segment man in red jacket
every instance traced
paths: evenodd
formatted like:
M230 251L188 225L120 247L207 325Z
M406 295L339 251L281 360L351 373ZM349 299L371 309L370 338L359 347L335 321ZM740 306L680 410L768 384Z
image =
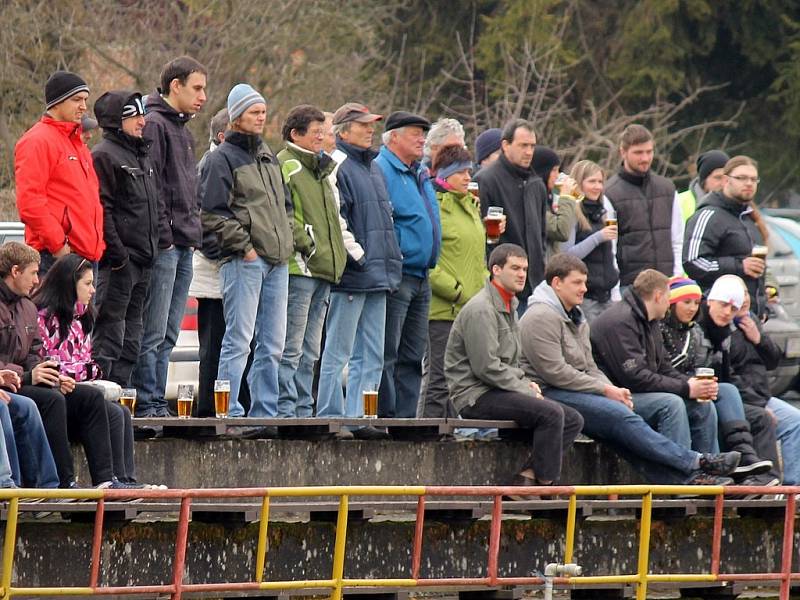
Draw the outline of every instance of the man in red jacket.
M21 220L26 224L25 234L26 242L41 253L40 275L59 257L74 252L95 263L102 256L105 246L103 235L103 211L99 196L99 186L91 155L81 138L81 119L87 110L88 86L81 77L71 72L57 71L48 80L45 86L46 111L42 118L20 138L15 147L15 174L17 205Z

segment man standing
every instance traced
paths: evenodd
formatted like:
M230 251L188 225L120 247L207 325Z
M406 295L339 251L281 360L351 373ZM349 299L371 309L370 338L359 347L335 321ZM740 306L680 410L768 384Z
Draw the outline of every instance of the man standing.
M501 153L501 147L502 131L498 127L485 130L475 138L475 162L476 168L475 173L498 160Z
M724 184L724 166L730 158L724 151L714 149L700 154L696 160L697 176L691 181L688 189L678 195L683 220L687 222L696 210L698 204L708 193L720 191Z
M506 230L500 237L500 243L512 243L521 246L528 256L528 272L525 287L517 294L520 315L524 312L531 289L543 279L546 250L546 214L549 209L549 198L544 182L530 169L537 137L530 122L517 118L506 124L502 131L501 152L498 160L479 171L475 178L479 182L482 214L485 218L489 206L502 207L507 218Z
M587 288L587 267L579 258L566 254L556 254L547 263L544 281L534 290L529 307L519 324L522 347L521 365L529 377L541 386L548 397L578 411L584 419L583 432L594 439L610 445L620 451L652 483L727 484L733 480L719 478L728 472L727 459L720 461L715 455L704 455L679 445L655 431L634 411L630 389L615 386L596 365L592 356L589 326L580 307Z
M290 111L281 131L287 147L278 154L284 180L290 190L294 211L293 227L295 255L289 260L289 294L285 345L279 368L279 388L278 417L311 417L313 413L312 383L314 366L319 356L322 331L331 285L338 282L344 270L346 255L339 219L339 213L331 182L328 177L335 165L331 156L322 151L325 118L323 112L310 105L300 105Z
M524 288L528 267L524 250L515 244L502 244L493 250L489 258L490 279L480 291L468 301L454 321L445 352L445 374L454 406L463 417L474 419L510 419L532 432L532 455L511 485L548 485L557 481L560 475L563 455L570 447L584 424L578 411L543 397L537 384L526 376L519 363L521 349L515 295Z
M760 317L766 312L766 298L764 281L766 264L763 256L754 256L753 247L767 243L762 231L754 220L752 203L759 183L757 162L746 156L736 156L729 160L724 167L724 181L722 190L708 194L698 206L698 210L687 223L686 236L683 251L683 265L688 275L697 281L703 289L709 289L719 276L727 274L738 275L744 280L752 301L752 311Z
M669 276L682 274L681 251L683 240L684 223L674 184L669 180L650 171L654 154L654 143L652 133L642 125L631 124L622 133L619 150L623 164L619 171L608 180L604 191L617 213L619 237L617 243L617 259L622 287L631 285L641 271L650 268Z
M254 335L256 342L253 364L248 377L251 400L249 417L275 417L278 405L278 368L286 336L288 273L287 263L292 252L291 205L285 194L278 160L261 138L266 120L266 100L248 84L236 84L229 93L227 105L231 126L219 148L207 155L200 176L203 227L216 235L221 261L220 273L226 329L222 342L217 378L230 381L231 389L229 413L231 417L244 417L244 410L239 400L240 385ZM258 428L242 432L254 437L274 437L276 428Z
M147 113L143 136L151 145L150 158L155 174L159 199L159 233L158 252L153 268L145 306L143 333L138 361L132 375L132 383L138 390L136 417L166 417L170 415L164 396L169 356L176 342L192 276L192 250L201 245L201 231L197 191L195 144L193 137L185 125L205 104L206 70L198 61L184 55L165 64L160 77L160 88L146 99Z
M611 382L632 392L633 409L652 427L666 437L686 448L694 447L702 452L710 452L717 439L717 417L713 402L684 401L716 398L719 385L714 381L685 376L674 369L666 353L658 323L669 309L669 280L667 276L653 269L644 269L636 278L621 300L602 313L592 324L591 341L598 366L603 370Z
M379 384L383 365L387 294L398 289L402 275L402 256L396 237L391 216L392 209L381 172L373 162L378 153L371 149L376 122L382 118L359 103L348 103L337 109L333 119L337 150L345 156L338 170L337 179L340 201L340 211L349 231L365 253L359 262L350 257L340 282L332 288L326 324L326 340L321 363L317 413L321 417L363 417L362 392ZM364 439L388 437L385 433L370 426L353 431L353 436ZM346 395L342 394L342 373L348 364Z
M48 80L45 86L46 112L39 121L20 138L15 147L15 177L17 206L20 218L25 224L25 238L27 243L40 252L42 274L46 271L58 257L74 252L91 261L99 261L105 248L103 237L103 210L100 202L97 178L90 153L81 137L81 119L86 112L89 89L85 81L78 75L67 71L56 71Z
M422 157L426 131L430 129L430 123L421 116L405 112L395 112L388 116L382 138L383 144L375 161L383 175L392 207L395 231L403 257L402 278L398 290L387 299L383 372L379 392L379 415L384 417L413 418L416 414L422 379L422 362L427 346L429 309L431 294L427 271L436 265L441 243L441 227L438 206L428 172L419 162Z
M158 251L158 203L154 172L148 156L150 143L144 140L145 110L141 94L128 91L111 91L102 95L95 104L95 113L103 130L103 140L93 148L92 155L100 183L100 193L104 211L104 232L106 250L100 262L96 300L98 313L92 337L93 358L102 368L104 377L123 386L129 385L131 372L138 358L142 332L142 315L150 277L150 271Z

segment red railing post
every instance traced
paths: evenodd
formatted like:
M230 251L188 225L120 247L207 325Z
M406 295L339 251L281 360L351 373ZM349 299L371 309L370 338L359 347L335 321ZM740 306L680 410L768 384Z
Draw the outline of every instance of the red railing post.
M498 561L502 516L502 495L495 495L493 505L490 533L488 555L488 562L487 577L490 585L496 585L498 578Z
M189 521L191 501L190 497L185 496L181 498L180 511L176 535L175 550L175 554L173 566L173 586L174 590L171 596L171 600L181 600L184 569L188 536Z
M793 543L796 502L796 495L790 492L787 496L787 500L785 512L784 532L782 548L782 552L780 600L789 600L790 596L793 552Z
M719 575L720 567L721 542L724 508L724 492L715 496L714 519L712 537L712 547L711 570L711 574L715 575Z
M417 503L415 529L412 553L412 573L411 575L413 579L418 579L420 570L424 520L425 504L425 496L420 496Z
M104 499L101 498L97 501L94 525L91 561L92 559L89 586L93 589L97 587L99 579L100 559L102 541L102 537L104 521Z

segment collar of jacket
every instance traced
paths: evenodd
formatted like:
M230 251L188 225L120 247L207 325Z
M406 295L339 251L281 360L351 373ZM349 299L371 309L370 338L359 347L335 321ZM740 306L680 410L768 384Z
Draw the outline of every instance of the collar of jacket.
M547 305L554 310L563 321L571 323L577 327L585 321L585 317L579 305L568 312L565 308L561 300L553 288L548 284L546 280L542 280L533 291L529 300L529 306L539 303Z
M376 151L371 148L362 148L345 142L338 138L336 139L336 147L347 155L351 159L355 160L364 164L369 165L378 154Z
M257 156L262 148L263 144L263 141L259 135L254 135L232 130L228 130L225 134L225 142L232 144L244 150L249 154L253 156Z
M67 121L61 121L54 119L48 114L45 113L41 118L41 122L55 128L68 138L79 134L82 130L80 123L78 123Z
M634 290L633 287L629 287L623 294L623 301L627 302L631 307L636 318L649 325L650 321L646 306L644 302Z
M498 160L501 166L509 173L513 176L524 181L526 181L533 177L539 177L529 168L523 168L510 162L502 151Z
M452 209L453 205L459 205L468 211L475 208L476 204L474 198L470 192L463 193L452 190L447 190L434 184L434 186L441 210L448 212Z
M18 302L23 296L20 295L11 290L4 280L0 280L0 301L8 305L12 305Z
M726 196L721 192L711 192L703 198L702 206L716 206L725 210L738 217L751 213L753 210L751 203L747 203L743 204L733 199Z
M195 116L191 114L179 112L172 107L157 90L149 95L146 100L146 107L149 112L156 112L160 113L169 119L179 124L184 125Z
M146 155L151 147L152 142L145 139L129 135L121 129L103 129L103 137L128 149L139 155Z
M395 169L401 172L406 172L416 177L424 167L418 160L409 165L406 164L385 145L380 148L379 154L383 156Z
M606 212L603 201L603 195L596 201L585 199L580 202L581 208L585 216L590 222L597 223L601 221Z
M642 187L646 184L649 179L650 175L650 170L643 175L628 172L622 165L618 172L619 177L625 181L629 183L638 187Z
M327 177L332 172L336 165L332 157L324 152L316 154L293 143L286 141L286 150L292 154L305 168L312 172L320 179Z
M511 309L510 313L506 307L505 301L493 283L491 279L486 279L485 288L489 294L495 309L499 312L513 315L516 311L519 301L515 295L512 296L511 301Z

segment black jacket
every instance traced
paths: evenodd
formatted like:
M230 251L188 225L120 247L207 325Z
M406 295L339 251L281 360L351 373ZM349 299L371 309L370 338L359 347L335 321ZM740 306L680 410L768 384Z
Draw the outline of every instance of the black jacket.
M673 369L664 347L658 321L648 319L643 301L629 287L623 295L622 301L615 303L596 318L591 327L591 339L595 361L615 385L630 389L632 393L666 392L689 398L688 377Z
M150 157L155 170L159 196L159 248L167 248L171 245L198 248L201 244L200 206L198 196L194 137L185 126L193 115L177 112L156 91L146 99L147 115L144 136L151 144Z
M753 311L761 317L766 309L764 277L755 279L744 274L743 259L750 256L754 245L763 245L764 241L751 215L752 210L749 204L742 204L727 198L720 191L706 195L687 224L682 256L684 268L689 276L697 281L704 290L710 288L718 277L725 274L734 274L739 276L745 281L753 303Z
M476 177L480 187L481 208L482 216L486 215L489 206L503 207L507 220L506 230L500 238L500 243L514 243L524 248L528 255L528 277L524 290L516 295L522 302L526 302L532 291L543 279L546 251L546 213L548 209L549 197L544 183L533 171L515 166L501 153L500 158L489 166L481 170ZM489 246L490 252L495 246Z
M782 356L781 348L767 335L762 330L760 343L755 345L747 339L741 330L736 329L731 336L730 356L731 375L729 381L739 389L743 402L764 408L772 395L770 389L768 371L775 369L778 365ZM757 319L753 318L760 330L761 326Z
M100 185L100 197L104 211L104 234L106 249L100 261L101 266L119 268L130 260L142 266L150 266L156 258L158 238L158 201L154 171L148 155L150 144L146 140L129 136L121 130L121 109L131 96L131 92L107 92L95 103L95 113L104 132L102 141L91 150Z

